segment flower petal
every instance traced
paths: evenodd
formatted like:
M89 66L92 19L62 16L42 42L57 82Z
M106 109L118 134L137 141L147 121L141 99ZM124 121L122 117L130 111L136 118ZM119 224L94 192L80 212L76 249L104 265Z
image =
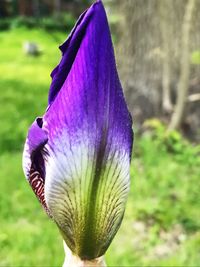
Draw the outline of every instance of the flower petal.
M47 208L44 196L45 169L45 153L44 147L48 140L46 134L42 128L43 120L42 118L37 118L32 125L29 130L23 153L23 167L25 175L37 197L49 215L49 212Z
M62 51L62 58L58 66L52 71L51 75L52 79L52 83L49 92L49 105L52 103L60 90L67 76L70 71L72 65L78 51L80 45L84 37L87 26L91 18L92 14L91 10L87 12L85 11L80 17L77 22L74 28L66 41L60 46L60 50Z
M48 159L46 164L45 197L48 208L53 216L67 244L71 250L83 259L92 259L103 255L108 247L119 227L123 216L129 187L129 169L133 138L131 118L125 102L117 72L111 38L105 11L102 4L99 0L84 14L78 26L74 29L73 36L78 36L81 31L81 39L77 41L76 55L70 63L70 71L66 66L67 62L63 61L63 74L66 67L68 75L62 78L62 85L54 100L44 116L44 123L43 127L48 134L48 142L45 146L48 151ZM63 49L64 56L69 52L68 47ZM81 28L87 20L83 35ZM54 74L58 74L58 68ZM92 18L87 21L88 17Z

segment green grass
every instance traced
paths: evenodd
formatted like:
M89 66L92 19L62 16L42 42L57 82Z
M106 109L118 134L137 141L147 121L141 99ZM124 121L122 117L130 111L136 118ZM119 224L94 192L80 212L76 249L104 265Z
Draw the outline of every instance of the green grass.
M61 266L64 258L62 240L55 225L45 214L24 177L21 166L21 161L23 145L28 128L37 115L42 115L46 107L48 90L50 82L50 72L59 61L60 55L57 45L67 37L60 33L52 35L41 30L33 30L17 29L12 31L0 32L0 71L1 75L0 84L1 95L0 100L0 186L1 190L0 201L0 267L55 266ZM194 149L191 144L186 144L180 140L172 144L161 138L153 136L150 132L146 132L142 137L136 137L131 172L131 191L123 223L106 256L108 266L199 266L200 260L199 248L200 244L200 194L199 159L195 154ZM23 54L22 45L25 40L35 41L39 44L43 52L40 57L29 57Z

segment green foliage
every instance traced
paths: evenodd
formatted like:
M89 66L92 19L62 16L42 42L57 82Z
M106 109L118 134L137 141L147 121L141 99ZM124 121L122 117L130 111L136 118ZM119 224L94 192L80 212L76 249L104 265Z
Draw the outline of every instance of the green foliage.
M153 143L163 151L170 153L181 163L187 162L187 164L193 165L200 164L200 145L193 145L188 141L177 131L176 130L168 132L167 127L163 124L157 119L150 119L152 120L147 120L143 125L147 128L145 134L147 138L150 138Z
M10 20L10 27L14 29L15 28L25 27L29 29L33 28L38 24L38 20L37 20L33 17L28 17L21 16L11 19Z
M0 19L0 28L1 32L3 30L8 30L10 27L10 20L6 18L2 19L1 17Z
M153 196L148 202L146 206L142 205L142 209L138 210L138 218L144 220L154 220L161 228L168 229L174 224L181 223L186 231L196 231L200 226L200 221L196 212L200 206L200 199L198 196L197 189L200 184L200 182L197 178L197 166L199 166L200 160L199 154L200 150L200 146L194 146L187 141L177 132L166 133L165 126L155 119L145 123L146 127L148 126L142 137L138 140L137 153L138 158L143 160L142 164L143 168L142 177L146 177L150 182L148 189L144 194L146 197L149 193ZM161 199L154 198L158 192Z
M31 29L40 27L48 31L66 31L70 30L73 26L75 22L75 17L68 13L63 13L57 18L52 16L50 17L43 17L39 18L31 17L20 16L13 18L8 18L0 19L0 30L4 30L20 28L23 27L27 29Z
M49 34L43 30L18 28L5 32L0 32L0 71L2 75L0 82L1 93L0 104L0 119L1 123L0 132L0 186L1 190L0 201L0 220L1 224L0 239L0 266L16 267L37 266L61 266L64 256L61 237L55 225L45 214L24 177L21 166L22 148L28 128L37 115L42 115L46 107L47 97L50 80L49 74L61 57L57 46L67 37L61 33ZM186 141L177 131L166 135L166 127L159 121L154 119L145 123L145 130L141 137L136 134L131 172L131 190L123 223L106 256L109 266L198 266L200 261L199 247L200 243L200 219L199 215L200 201L199 190L200 186L199 171L199 146L195 146ZM26 56L23 52L22 45L25 40L37 42L42 50L41 56L35 57Z
M192 64L196 65L200 65L200 51L198 50L194 51L193 52L191 58L191 60Z
M63 13L59 18L59 19L55 17L50 17L42 18L40 24L44 29L51 31L55 31L57 30L64 31L72 29L75 23L75 19L71 14L67 13L65 14Z

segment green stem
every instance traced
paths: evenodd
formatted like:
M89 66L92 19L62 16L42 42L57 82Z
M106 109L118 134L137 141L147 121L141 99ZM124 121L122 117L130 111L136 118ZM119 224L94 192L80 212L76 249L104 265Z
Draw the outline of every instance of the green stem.
M78 256L74 255L70 249L69 249L65 243L66 242L62 242L64 243L65 256L65 260L64 263L62 267L96 267L106 267L106 262L105 264L104 258L103 256L92 260L81 260Z

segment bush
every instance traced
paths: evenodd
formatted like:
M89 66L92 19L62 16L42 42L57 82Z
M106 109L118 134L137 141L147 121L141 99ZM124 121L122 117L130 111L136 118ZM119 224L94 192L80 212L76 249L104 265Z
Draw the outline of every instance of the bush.
M59 17L59 19L54 18L56 17L46 17L41 19L40 24L44 29L51 31L58 30L62 31L66 31L71 30L71 29L74 25L76 20L71 14L63 14Z
M177 160L181 163L185 163L193 165L194 164L200 164L200 145L196 145L192 144L183 137L180 132L176 131L167 132L167 127L157 119L150 119L152 120L148 120L144 123L145 131L144 135L148 136L148 137L152 143L162 151L164 151L173 154Z
M27 28L31 28L36 27L37 23L37 20L35 18L31 17L27 17L19 16L21 17L17 17L11 20L10 25L11 28L16 28L23 27L23 26Z
M7 30L10 28L10 20L8 19L0 19L0 31Z
M68 31L74 26L76 19L75 17L68 13L66 14L63 13L59 18L53 17L46 17L40 18L30 17L20 16L15 18L3 19L0 20L0 30L16 29L17 28L24 27L28 29L36 28L40 27L43 28L48 31Z

